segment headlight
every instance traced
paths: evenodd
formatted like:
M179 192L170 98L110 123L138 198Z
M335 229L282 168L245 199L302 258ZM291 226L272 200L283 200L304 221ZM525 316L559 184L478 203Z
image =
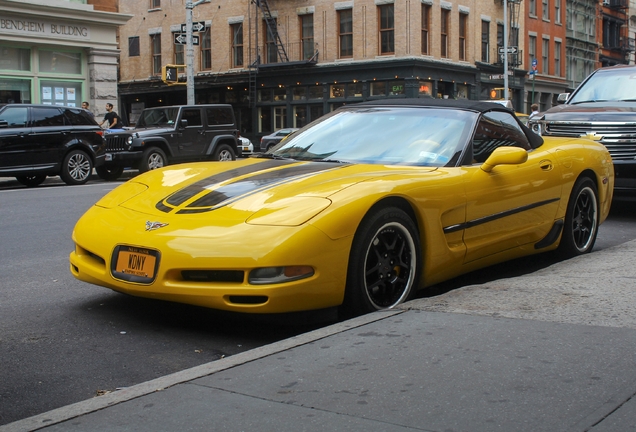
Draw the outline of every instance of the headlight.
M126 141L128 145L132 145L133 141L133 137L131 136L130 135L127 139L127 141Z
M542 123L537 122L535 123L531 123L530 126L531 130L535 133L539 135L542 135Z
M310 277L314 275L314 269L309 266L289 266L285 267L272 267L260 268L252 270L249 275L248 280L249 283L254 285L275 284L289 282Z

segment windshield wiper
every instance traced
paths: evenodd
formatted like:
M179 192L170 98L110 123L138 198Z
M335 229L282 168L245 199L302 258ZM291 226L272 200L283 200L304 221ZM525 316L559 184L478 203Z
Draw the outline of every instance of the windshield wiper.
M596 99L594 100L589 100L573 102L570 104L573 105L585 103L605 102L608 100L602 99Z
M334 159L313 159L310 161L315 162L323 162L330 163L347 164L351 164L352 162Z
M258 158L264 158L278 160L295 160L295 159L288 157L284 157L276 154L270 153L258 153L254 155L253 156L253 157Z

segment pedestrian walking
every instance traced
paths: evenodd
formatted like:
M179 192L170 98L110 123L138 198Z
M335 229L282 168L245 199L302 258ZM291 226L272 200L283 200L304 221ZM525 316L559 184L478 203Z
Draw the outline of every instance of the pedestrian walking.
M106 107L107 113L105 114L104 119L101 124L103 128L105 123L108 123L107 129L113 129L117 128L118 129L122 128L122 123L120 118L114 110L113 112L113 104L107 102Z
M85 101L83 101L81 105L81 107L85 110L94 118L94 114L90 111L89 107L90 108L89 102Z

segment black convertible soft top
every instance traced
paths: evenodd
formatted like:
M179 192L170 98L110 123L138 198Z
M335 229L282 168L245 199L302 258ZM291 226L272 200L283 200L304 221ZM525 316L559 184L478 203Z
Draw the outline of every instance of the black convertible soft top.
M514 111L507 108L501 104L496 102L480 101L464 99L439 99L427 97L428 98L413 98L391 99L385 99L362 102L354 105L347 105L343 108L350 108L358 106L405 106L422 107L445 108L450 108L470 110L480 113L492 111L501 111L510 113L515 115ZM535 133L521 122L518 122L528 139L532 148L539 148L543 143L543 138Z

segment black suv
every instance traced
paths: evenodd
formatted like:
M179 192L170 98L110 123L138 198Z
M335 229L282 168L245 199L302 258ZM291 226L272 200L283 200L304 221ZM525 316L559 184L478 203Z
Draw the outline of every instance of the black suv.
M636 193L636 66L622 65L598 69L582 82L572 94L564 93L559 95L558 100L563 103L535 116L529 121L529 125L535 132L545 136L583 136L597 140L605 145L612 157L615 170L615 182L614 191L618 193L625 192Z
M77 185L86 183L94 167L99 167L105 160L105 143L102 130L90 113L82 109L59 106L27 104L0 104L0 177L16 177L19 182L30 187L39 185L49 176L59 175L66 184Z
M116 180L126 167L136 168L141 172L159 168L172 163L190 162L204 160L214 160L221 161L234 160L241 152L238 142L239 133L231 105L215 104L211 105L169 106L144 109L134 129L120 132L106 134L107 151L105 164L97 169L98 176L107 180Z

